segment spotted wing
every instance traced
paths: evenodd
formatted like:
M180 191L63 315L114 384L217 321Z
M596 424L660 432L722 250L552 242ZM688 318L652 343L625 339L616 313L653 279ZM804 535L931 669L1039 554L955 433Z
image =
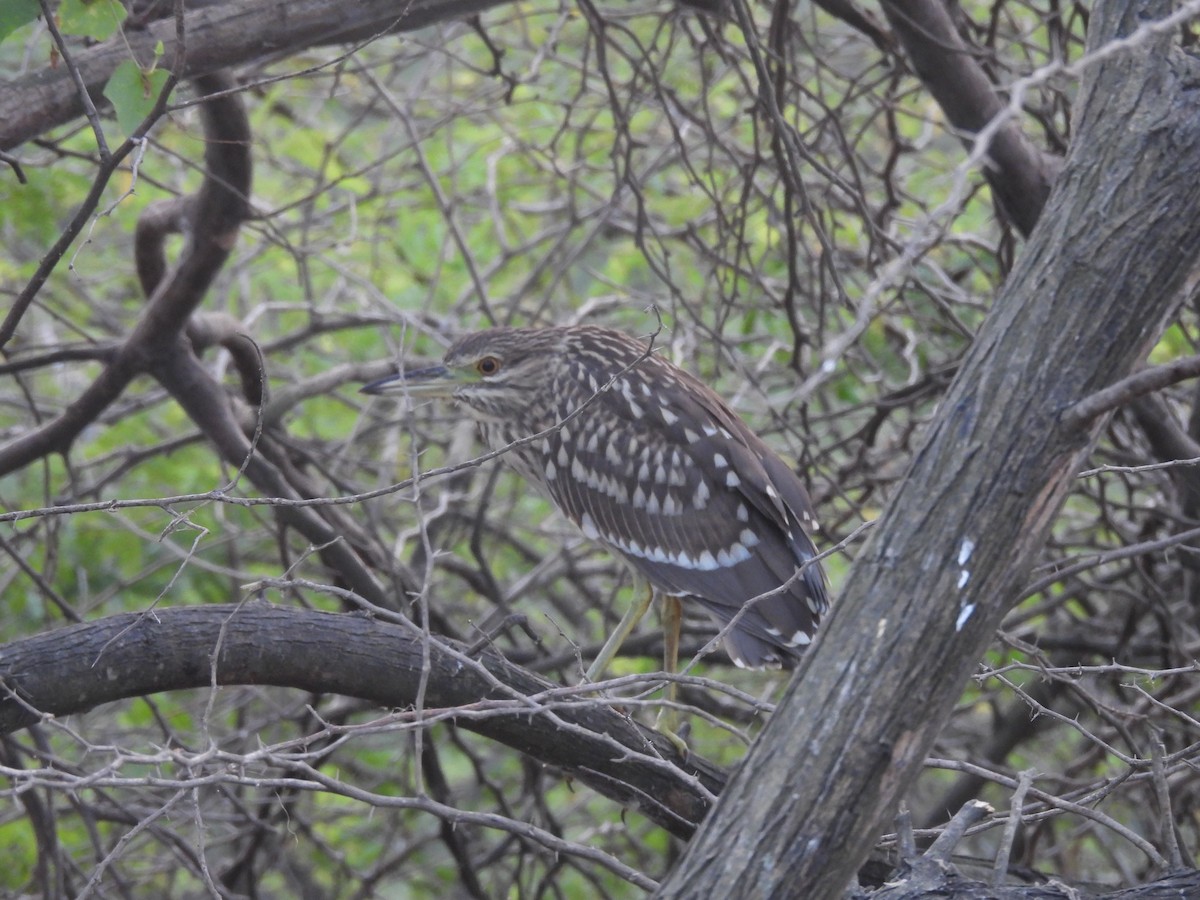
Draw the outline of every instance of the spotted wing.
M790 663L808 643L828 602L823 576L817 563L796 571L817 554L805 528L816 527L810 503L801 481L712 391L686 373L656 357L648 357L621 374L557 432L542 442L542 462L550 495L585 534L618 550L653 584L666 593L693 596L722 627L737 617L724 642L734 661L749 667Z

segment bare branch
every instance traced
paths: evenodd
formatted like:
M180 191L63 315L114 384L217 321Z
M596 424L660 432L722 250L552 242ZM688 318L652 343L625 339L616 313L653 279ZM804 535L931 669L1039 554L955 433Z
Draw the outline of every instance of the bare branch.
M574 689L558 700L559 686L511 665L492 650L483 650L477 663L449 644L435 642L427 648L419 630L379 622L363 615L337 615L250 604L155 610L152 614L120 615L13 642L0 648L0 733L26 727L46 716L62 716L119 699L208 685L267 684L310 691L341 693L394 709L411 708L425 674L425 703L421 715L400 718L414 728L447 718L556 767L614 799L637 808L676 835L688 837L708 810L708 796L720 790L725 780L722 771L695 756L680 764L672 743L594 698L576 696ZM430 671L422 673L422 657L428 648Z
M1095 418L1122 406L1143 395L1158 391L1184 380L1200 377L1200 354L1143 369L1097 392L1073 405L1064 412L1064 421L1067 427L1086 428Z
M227 95L202 107L206 138L206 176L196 198L188 250L169 280L159 284L138 324L98 378L59 417L0 447L0 474L10 473L50 453L66 453L77 435L120 395L134 377L149 370L157 362L171 359L180 351L178 341L189 316L202 300L212 280L229 253L246 213L250 183L249 125L237 95ZM224 78L208 75L196 81L202 91L222 90L226 85ZM99 178L91 191L96 201L105 179Z
M975 136L999 118L1003 118L988 146L984 173L1000 206L1023 235L1029 235L1038 219L1059 170L1060 161L1039 150L1023 133L1018 122L1011 118L1006 105L977 59L977 54L963 39L950 17L948 6L938 0L884 0L883 10L923 83L940 105L950 122L969 146Z

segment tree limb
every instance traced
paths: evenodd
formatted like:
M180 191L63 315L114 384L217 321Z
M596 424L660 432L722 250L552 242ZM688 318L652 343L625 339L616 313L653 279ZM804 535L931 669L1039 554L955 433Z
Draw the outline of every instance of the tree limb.
M1085 427L1094 419L1121 406L1125 405L1137 397L1160 390L1180 381L1200 376L1200 355L1173 360L1168 363L1143 369L1079 401L1064 413L1064 424L1070 427Z
M0 734L29 726L44 717L69 715L120 699L212 685L256 684L344 694L399 710L410 709L423 689L422 715L430 722L448 720L512 747L587 784L609 798L638 810L675 835L688 838L707 811L711 794L721 791L726 777L719 768L695 756L680 762L670 741L599 700L555 684L512 665L491 649L483 651L476 660L466 657L460 648L437 640L430 641L427 680L421 680L425 637L418 631L355 614L330 614L251 603L168 609L114 616L91 623L71 626L0 646Z
M0 475L8 474L52 452L66 453L79 433L99 416L121 393L133 378L178 352L178 337L230 252L247 209L251 173L249 125L239 96L229 94L201 106L206 138L205 179L195 197L187 250L171 276L159 282L140 320L97 379L55 419L0 447ZM196 81L202 93L218 92L229 85L223 76L206 76Z
M228 0L217 6L188 10L185 16L188 50L184 70L172 73L181 79L195 78L283 51L293 53L312 46L358 42L393 32L411 31L441 21L469 16L502 4L505 0L356 0L352 3L331 3L326 0ZM9 150L55 126L70 122L83 112L83 100L65 68L47 68L0 85L0 150ZM97 105L103 102L102 89L118 65L131 57L143 64L152 63L160 41L164 49L163 60L172 60L176 39L174 23L168 19L150 22L142 28L127 28L101 44L74 52L73 58L81 78Z
M974 49L965 42L954 25L946 4L938 0L883 0L883 10L922 83L939 104L950 123L968 143L997 117L1006 114L1008 107L978 61ZM1027 237L1035 225L1059 170L1060 161L1036 147L1024 134L1016 118L1010 118L999 127L989 143L984 174L1001 208L1021 233Z

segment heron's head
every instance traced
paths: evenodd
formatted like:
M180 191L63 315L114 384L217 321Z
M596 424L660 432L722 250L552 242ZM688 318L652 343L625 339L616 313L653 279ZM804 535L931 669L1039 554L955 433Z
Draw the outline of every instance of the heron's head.
M415 398L452 398L463 402L482 416L522 421L541 411L532 407L545 399L556 366L561 365L565 345L559 329L534 329L498 327L466 335L449 348L441 365L405 371L367 384L360 391L374 395L391 394Z

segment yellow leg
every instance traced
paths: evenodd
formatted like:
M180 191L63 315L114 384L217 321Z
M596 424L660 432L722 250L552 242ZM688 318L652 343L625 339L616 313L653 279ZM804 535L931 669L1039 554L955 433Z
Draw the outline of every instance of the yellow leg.
M673 676L678 670L678 656L682 616L682 607L680 599L674 596L662 596L663 607L662 618L664 637L664 672ZM664 693L668 705L663 708L658 718L660 730L664 731L678 747L686 751L686 745L675 735L675 730L678 726L678 717L677 712L672 705L677 698L678 684L672 680L667 683Z
M588 681L600 680L612 659L616 655L624 641L649 609L653 596L653 589L640 575L634 574L634 602L621 619L616 629L603 646L587 672L586 677Z
M653 600L653 589L640 575L634 574L634 602L626 612L586 673L586 679L593 682L602 679L609 664L619 650L624 641L644 616ZM678 668L678 654L682 616L681 602L678 597L663 596L664 670L669 674L675 674ZM686 758L689 752L686 742L675 733L678 717L672 706L667 705L659 715L659 729L675 746L680 755ZM677 694L677 685L672 680L666 687L665 696L669 704L675 701Z
M674 596L663 596L662 600L663 604L662 620L664 635L664 670L667 674L674 675L678 670L678 660L682 615L682 607L680 599ZM677 682L669 681L665 690L665 696L670 701L675 701L677 694Z

